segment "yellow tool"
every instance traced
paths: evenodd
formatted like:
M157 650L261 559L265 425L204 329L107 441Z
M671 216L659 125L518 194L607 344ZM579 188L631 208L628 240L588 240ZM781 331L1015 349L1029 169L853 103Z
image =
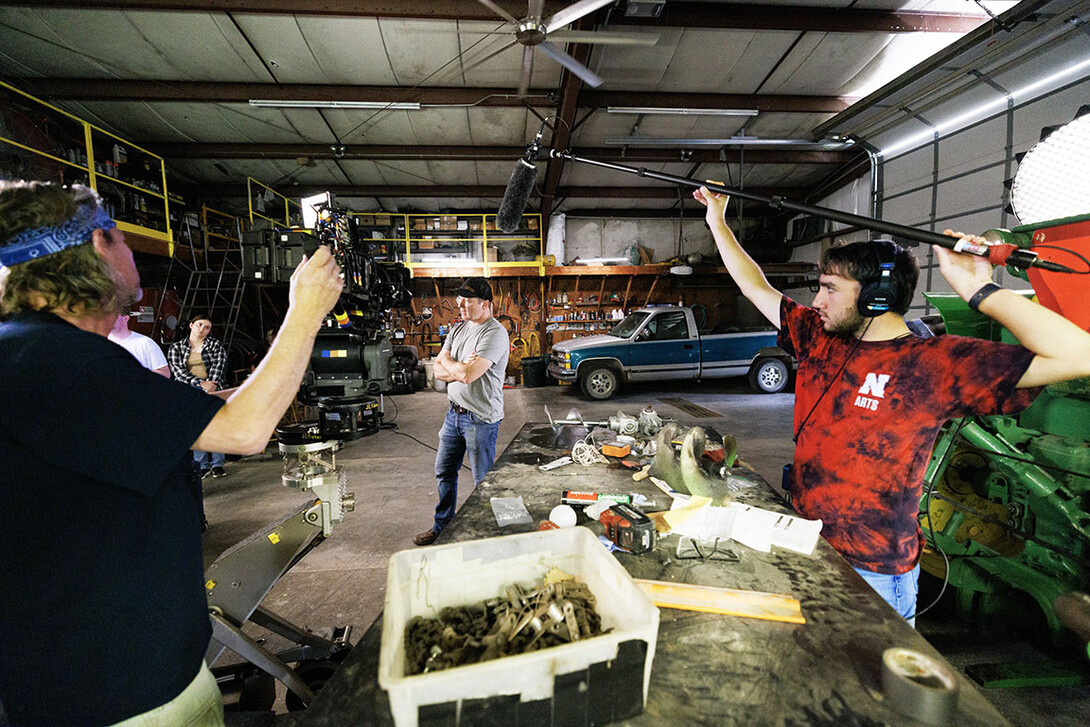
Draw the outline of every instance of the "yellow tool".
M687 610L730 615L800 624L806 623L798 600L788 595L767 593L638 579L634 579L635 583L652 601L656 606Z

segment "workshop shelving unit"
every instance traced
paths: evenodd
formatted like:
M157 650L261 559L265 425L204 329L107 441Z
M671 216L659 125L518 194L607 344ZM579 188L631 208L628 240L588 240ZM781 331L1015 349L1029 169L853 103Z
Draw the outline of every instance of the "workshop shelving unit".
M356 218L359 231L371 241L373 255L378 260L386 261L397 259L400 251L404 249L405 243L405 215L381 213L364 213L350 212L348 216Z
M100 128L0 81L0 150L0 177L87 184L98 192L107 211L126 235L143 237L167 245L166 253L172 253L172 231L164 164L162 158L112 133ZM160 246L153 245L151 250L130 239L136 250L164 253Z
M231 214L203 205L201 212L201 220L205 251L219 251L238 250L242 233L245 229L245 221Z
M496 227L495 215L483 214L438 215L430 214L410 214L402 216L403 222L396 232L404 238L403 259L414 277L463 277L475 275L489 277L501 275L527 275L544 276L540 214L523 214L521 228L511 233L500 232Z
M612 311L620 310L622 318L633 309L657 302L654 297L660 281L668 273L668 266L660 265L635 266L568 266L551 268L545 303L547 311L546 330L551 344L582 336L608 332L621 318L612 318ZM644 285L636 282L642 277L650 277L651 281L644 293ZM623 282L624 288L623 295L618 288ZM584 278L592 279L588 286Z

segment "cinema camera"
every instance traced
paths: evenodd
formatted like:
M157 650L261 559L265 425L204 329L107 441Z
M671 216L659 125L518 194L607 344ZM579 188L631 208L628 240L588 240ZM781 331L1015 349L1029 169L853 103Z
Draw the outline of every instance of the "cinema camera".
M284 459L282 484L308 494L311 498L285 517L267 525L228 550L206 570L206 586L213 633L206 657L224 691L240 690L239 702L270 709L275 692L262 672L282 682L287 688L286 701L290 711L310 704L316 688L326 682L351 648L350 627L334 627L324 636L276 615L261 603L280 577L332 533L333 527L354 509L354 495L346 490L347 472L335 459L344 443L378 431L382 422L382 395L395 387L390 371L392 348L388 334L388 311L394 307L408 307L407 272L402 264L376 261L370 242L359 231L354 218L333 206L329 194L322 200L303 200L313 217L305 222L309 230L259 230L243 234L243 277L249 281L287 284L301 259L313 253L319 245L327 245L344 273L345 285L341 298L318 334L299 393L301 402L318 407L318 419L278 427L279 450ZM292 643L277 654L242 631L248 621L270 630ZM241 656L245 663L214 666L225 648Z
M285 458L283 484L298 490L312 491L321 501L305 516L327 536L333 524L353 509L353 497L344 490L344 471L336 465L334 453L346 442L377 432L382 422L382 396L395 386L390 364L393 349L388 332L388 312L392 307L408 307L407 271L402 264L376 261L371 241L360 231L355 218L334 206L330 195L304 200L304 210L313 212L306 221L311 232L295 229L254 231L243 234L243 275L247 280L287 284L297 264L323 244L329 248L344 274L345 284L341 298L319 332L298 394L301 403L318 408L319 420L283 425L277 429L280 451Z

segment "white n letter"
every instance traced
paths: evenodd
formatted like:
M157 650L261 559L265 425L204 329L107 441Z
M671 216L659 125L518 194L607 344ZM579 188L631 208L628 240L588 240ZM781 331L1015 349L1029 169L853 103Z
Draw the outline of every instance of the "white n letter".
M867 373L864 384L859 390L859 394L880 398L884 398L884 388L890 378L890 374L883 374Z

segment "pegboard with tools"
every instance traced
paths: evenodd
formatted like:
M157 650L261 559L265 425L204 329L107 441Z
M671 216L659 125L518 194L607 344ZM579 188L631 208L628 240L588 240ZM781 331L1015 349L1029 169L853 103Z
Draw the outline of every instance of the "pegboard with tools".
M438 355L446 335L460 320L454 291L461 283L461 278L414 278L412 282L412 298L408 308L393 309L390 314L393 341L416 347L421 358ZM541 277L514 276L501 278L495 277L489 279L493 292L493 315L507 330L511 346L507 375L519 378L521 371L521 358L528 356L542 356L545 352L542 346L544 323L541 300L544 292L544 283Z

